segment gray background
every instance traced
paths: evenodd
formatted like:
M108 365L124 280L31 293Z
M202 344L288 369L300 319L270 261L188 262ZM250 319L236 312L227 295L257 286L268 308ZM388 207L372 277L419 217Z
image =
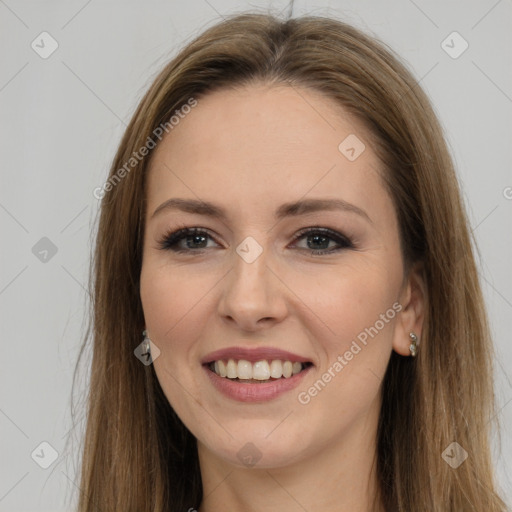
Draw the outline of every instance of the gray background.
M92 191L104 181L126 123L157 72L194 35L227 14L250 9L288 12L288 1L252 3L225 0L151 1L44 1L0 0L0 110L1 177L0 214L2 241L0 268L0 307L2 334L0 397L0 512L69 510L65 500L78 492L75 474L79 443L65 453L65 435L71 427L70 402L72 375L83 333L87 299L87 275L94 223L99 204ZM496 392L503 432L501 448L495 435L493 449L499 481L508 500L512 502L512 345L511 341L512 293L512 165L512 4L511 0L453 1L395 0L337 1L296 1L292 16L308 13L335 16L352 23L381 38L397 51L409 64L433 102L445 128L461 180L471 222L481 253L479 267L497 352ZM470 46L457 58L452 58L441 43L456 30ZM56 51L45 60L30 47L34 39L43 52L40 34L45 30L59 43ZM52 450L41 442L48 442L59 456L46 470L38 465L51 462ZM462 41L451 38L452 54L462 48ZM77 396L86 388L88 378L84 370ZM78 441L84 424L78 421L75 431ZM45 35L44 52L52 47Z

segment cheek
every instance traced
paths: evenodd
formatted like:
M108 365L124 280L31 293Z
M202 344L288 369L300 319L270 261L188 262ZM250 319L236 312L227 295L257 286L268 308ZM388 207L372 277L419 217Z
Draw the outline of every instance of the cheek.
M322 269L313 277L302 274L299 279L295 276L294 292L303 300L310 310L311 323L317 325L315 337L326 341L326 347L332 359L332 353L347 350L353 340L359 336L360 341L364 342L365 334L370 339L368 332L377 323L380 339L391 336L391 328L397 311L392 307L398 295L400 278L399 269L392 266L387 266L380 261L360 260L356 263L348 262L347 258L347 263L335 269L331 267Z
M166 366L176 366L177 358L169 357L170 353L180 353L180 359L188 358L188 354L194 347L188 342L199 336L202 321L207 317L202 310L202 298L212 286L196 278L195 280L187 271L169 267L153 265L149 262L142 267L140 291L146 325L152 340L160 349L164 357L155 360L155 368L164 361Z
M377 398L392 348L392 338L395 320L401 307L396 301L400 273L391 274L382 271L382 267L364 264L364 268L355 266L327 274L324 280L309 283L310 328L316 343L320 346L320 368L312 381L296 391L301 410L307 411L308 418L322 418L323 428L335 430L348 425L357 417L366 413ZM302 281L300 294L305 294L308 288L307 281Z
M171 405L182 419L190 425L191 418L201 413L202 398L195 381L196 374L190 370L198 363L198 345L203 329L203 324L208 317L204 312L205 295L212 286L200 280L198 276L178 267L171 267L149 259L144 263L141 274L140 292L146 325L152 341L160 349L160 356L154 360L154 368L163 391Z

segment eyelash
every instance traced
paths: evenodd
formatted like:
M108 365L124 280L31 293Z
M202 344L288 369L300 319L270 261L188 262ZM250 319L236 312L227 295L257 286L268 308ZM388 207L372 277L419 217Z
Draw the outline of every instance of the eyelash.
M170 231L163 236L158 242L158 248L162 250L170 250L176 253L189 253L194 252L202 254L208 248L194 249L177 249L176 246L180 241L193 236L204 236L214 239L205 228L190 228L184 227L174 231ZM318 250L312 249L309 251L314 255L335 253L345 249L353 249L356 247L348 237L330 229L317 226L302 229L292 241L295 242L306 236L320 235L333 240L342 246L334 249L322 249Z

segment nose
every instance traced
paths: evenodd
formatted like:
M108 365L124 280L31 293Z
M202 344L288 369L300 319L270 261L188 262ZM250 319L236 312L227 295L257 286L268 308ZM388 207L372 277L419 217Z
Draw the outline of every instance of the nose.
M258 331L281 322L285 317L287 313L286 295L284 291L285 287L274 271L267 264L266 251L264 250L255 261L249 263L235 253L235 262L233 268L222 281L223 285L222 295L219 301L218 310L219 315L227 322L245 331Z

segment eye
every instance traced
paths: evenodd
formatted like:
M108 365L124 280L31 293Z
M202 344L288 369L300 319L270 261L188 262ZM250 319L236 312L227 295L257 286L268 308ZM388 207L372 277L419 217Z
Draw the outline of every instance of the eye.
M337 252L344 249L354 248L353 244L349 238L342 234L327 228L317 227L311 227L302 230L295 239L295 241L303 239L307 239L307 247L303 247L304 250L311 250L311 253L316 255ZM334 241L339 247L329 248L329 245Z
M163 250L170 250L177 253L181 253L202 252L202 250L212 248L212 245L208 246L209 239L218 245L206 229L197 227L191 228L184 227L175 231L166 233L158 242L158 247ZM319 227L310 227L300 231L293 241L296 245L297 240L307 239L307 247L298 248L305 250L309 250L315 255L332 253L337 252L343 249L354 248L353 244L348 237L331 229ZM332 242L336 243L337 247L329 247Z
M183 228L176 231L165 234L158 242L159 248L163 250L171 250L178 253L185 253L210 248L207 246L208 238L213 239L209 233L203 228Z

